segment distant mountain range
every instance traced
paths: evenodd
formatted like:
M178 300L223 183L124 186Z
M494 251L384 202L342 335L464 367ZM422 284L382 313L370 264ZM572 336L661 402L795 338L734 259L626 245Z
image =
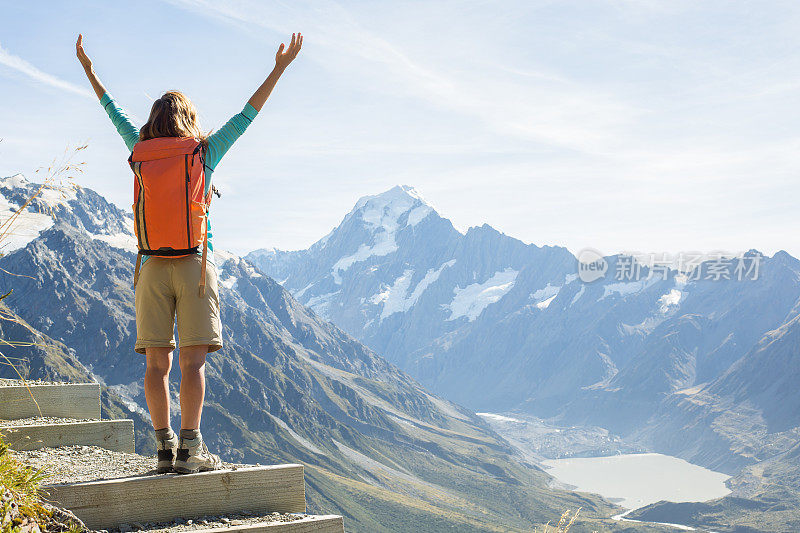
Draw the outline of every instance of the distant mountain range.
M322 317L341 307L333 295L325 302L321 287L309 287L301 297L321 313L312 312L249 260L217 251L225 340L225 350L209 357L207 400L202 429L211 447L230 460L253 462L302 462L305 466L310 510L344 514L348 531L380 532L389 531L528 531L570 509L583 508L576 531L640 530L605 519L619 510L598 497L550 488L550 477L526 459L471 411L427 391L416 380ZM131 284L134 249L130 215L87 188L61 196L50 190L30 205L0 258L0 288L15 290L3 303L7 313L25 323L0 322L4 339L35 340L40 346L2 349L28 377L77 381L98 380L103 386L103 406L109 415L135 418L138 450L153 451L142 388L144 358L132 351L135 331ZM486 274L501 271L496 292L476 298L469 291L448 311L445 322L457 332L459 324L478 318L525 276L561 282L570 257L563 249L533 249L506 237L489 257L515 257L514 265L500 267L507 260L489 259L480 271L468 271L473 249L461 246L453 232L454 241L438 244L422 276L434 291L437 279L484 284ZM355 245L370 234L330 235L330 246L355 246L353 259L342 258L330 275L328 294L360 281L352 277L364 257L387 257L401 249L419 250L424 240L409 248L401 234L405 227L424 229L436 222L443 240L452 228L414 197L420 210L401 213L404 227L378 216L373 223L389 225L384 240L367 250ZM383 331L418 305L437 306L426 290L402 298L385 286L372 318ZM36 188L20 175L0 180L0 217L17 210ZM563 260L548 272L523 274L528 259L550 261L550 256ZM477 246L495 246L496 232L486 229L473 233ZM287 273L303 267L311 274L316 269L290 253L283 256L295 266L282 266ZM419 323L420 331L434 331L437 325ZM366 293L371 280L363 279L364 286L351 294ZM2 377L15 377L12 368L3 366ZM172 397L177 410L177 380L173 380ZM414 263L398 272L422 268L423 263ZM389 350L398 361L400 350Z
M641 266L637 278L617 279L633 261L623 254L602 258L609 268L604 278L588 283L579 279L577 258L565 248L529 245L484 225L459 232L408 186L399 186L380 194L361 198L336 228L309 248L301 251L257 250L245 256L290 291L297 299L409 373L434 393L478 411L529 413L564 425L599 425L635 444L733 474L767 460L778 461L800 442L800 343L797 336L800 311L800 261L783 251L765 258L754 249L720 269L725 260L704 260L694 270Z

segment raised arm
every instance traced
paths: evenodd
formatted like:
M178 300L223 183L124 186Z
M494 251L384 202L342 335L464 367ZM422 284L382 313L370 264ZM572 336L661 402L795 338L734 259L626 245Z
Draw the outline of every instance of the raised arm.
M83 48L82 39L82 34L79 35L76 45L77 56L98 98L101 99L106 92L106 90L94 71L91 60L85 52Z
M284 52L284 43L281 44L276 55L276 63L274 68L267 78L251 97L241 112L235 115L224 125L208 137L208 149L206 155L205 163L208 169L213 170L234 143L245 131L262 108L284 70L294 60L301 48L303 37L301 33L292 34L290 45ZM211 186L209 181L207 187Z
M302 46L303 38L301 33L294 34L293 32L289 47L284 51L285 43L281 43L276 54L276 63L274 68L267 78L251 97L248 102L256 111L260 111L271 93L281 75L288 66L297 56Z
M93 69L91 61L83 49L82 34L80 34L76 44L76 48L77 56L91 84L103 107L128 148L131 152L139 137L139 130L123 109L119 107L100 81Z

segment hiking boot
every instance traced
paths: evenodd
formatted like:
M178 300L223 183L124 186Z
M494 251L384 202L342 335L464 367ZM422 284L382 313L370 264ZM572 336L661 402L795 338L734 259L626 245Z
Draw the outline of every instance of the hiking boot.
M222 466L221 458L217 455L210 453L201 437L191 439L182 437L179 440L176 459L174 467L174 471L180 474L187 474L220 469Z
M178 437L174 433L170 432L171 436L160 440L157 435L156 444L158 458L157 469L157 473L162 474L173 472L173 469L176 459L179 441Z

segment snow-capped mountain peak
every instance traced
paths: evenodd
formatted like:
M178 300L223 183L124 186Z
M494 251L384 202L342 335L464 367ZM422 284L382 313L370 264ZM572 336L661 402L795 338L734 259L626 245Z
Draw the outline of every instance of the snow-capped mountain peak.
M414 226L434 211L430 204L412 187L407 185L398 185L380 194L365 196L359 199L348 217L358 216L365 224L376 229L380 228L390 231L406 225Z
M13 188L26 187L30 182L25 178L23 174L19 173L12 176L0 178L0 188Z
M443 328L449 331L456 329L463 323L476 321L485 311L501 308L505 299L516 301L524 291L530 292L567 275L566 269L573 269L574 257L565 249L540 249L504 235L487 225L475 229L468 235L460 233L411 187L399 185L381 193L362 197L334 230L307 250L275 254L261 249L246 256L264 271L280 281L299 300L321 316L335 320L342 318L355 333L389 337L400 319L416 320L423 316L427 328L433 315L440 320ZM524 265L539 261L546 264L541 268L522 274Z
M20 210L32 196L37 195L27 205L26 209L17 215L15 231L7 235L5 239L0 245L0 253L7 254L25 247L44 232L60 223L83 230L90 239L102 241L112 247L135 253L136 246L133 230L133 219L131 214L120 209L92 190L69 186L46 185L42 189L42 184L29 181L21 173L0 179L0 224Z
M413 232L420 223L436 212L414 188L406 185L399 185L379 194L366 196L359 199L352 210L345 216L341 224L311 248L322 252L330 248L333 254L326 261L330 266L329 273L336 285L342 285L342 273L349 270L353 265L378 257L384 257L398 251L397 237L407 231ZM270 255L260 250L256 255L260 256L262 261Z
M5 254L24 247L30 242L39 236L41 232L53 226L54 222L53 214L40 209L34 209L32 205L24 212L16 214L24 204L35 191L29 189L30 182L20 173L10 177L0 178L0 224L5 224L12 216L16 216L16 225L13 232L6 232L0 247L0 253Z
M417 201L427 205L429 204L414 187L407 185L397 185L379 194L370 195L366 195L362 197L357 201L353 210L355 211L360 209L366 204L373 201L377 201L383 203Z

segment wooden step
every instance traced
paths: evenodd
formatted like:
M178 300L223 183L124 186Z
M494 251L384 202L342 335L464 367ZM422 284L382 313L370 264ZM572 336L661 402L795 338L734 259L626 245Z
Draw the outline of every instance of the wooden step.
M0 421L0 435L11 449L22 451L73 445L96 446L114 451L134 453L134 425L132 420L127 419L119 420L100 420L57 423L39 423L22 425L4 424Z
M60 417L82 419L100 419L100 385L96 383L86 384L69 384L17 386L0 386L0 419L10 420L42 416L47 417ZM35 403L31 396L36 399Z
M201 529L192 531L192 533L271 533L344 533L343 520L342 516L336 515L309 515L298 520L289 522L270 522L250 524L220 528Z
M266 466L246 467L233 470L222 470L186 475L156 475L44 486L48 500L57 505L70 510L91 529L108 529L135 522L168 522L178 518L195 519L207 516L248 513L263 515L274 512L305 513L305 499L303 466L298 463Z

